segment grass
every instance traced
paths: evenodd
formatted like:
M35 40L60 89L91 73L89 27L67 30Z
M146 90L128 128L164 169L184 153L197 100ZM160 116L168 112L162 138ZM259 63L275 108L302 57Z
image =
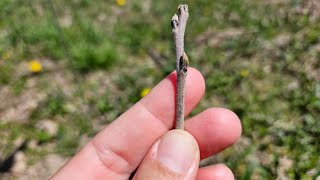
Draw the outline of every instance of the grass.
M13 94L4 100L15 101L29 89L35 89L47 95L32 112L25 123L13 121L0 124L0 130L12 133L8 140L18 136L23 129L28 139L35 139L43 144L56 143L56 149L46 152L25 151L41 157L47 153L73 154L78 150L80 136L86 134L93 136L98 130L94 124L109 123L141 98L140 93L143 88L152 87L174 68L173 57L173 45L170 32L170 19L179 1L146 1L136 0L128 2L125 6L118 6L114 1L69 1L55 0L53 11L48 1L40 1L2 0L0 6L0 87L10 87ZM186 33L186 50L193 66L202 72L206 81L206 96L194 111L193 115L211 106L219 106L231 109L241 118L243 129L243 137L237 145L218 155L218 162L225 162L234 171L237 178L244 179L273 179L282 175L294 179L313 179L320 174L319 164L320 134L320 98L316 91L319 86L319 55L320 19L311 19L315 12L311 10L305 14L298 11L311 1L292 0L284 3L273 3L269 1L239 0L217 1L202 0L198 1L186 1L190 8L190 16ZM21 76L15 73L20 64L31 59L48 59L55 64L56 68L34 75ZM57 136L51 137L43 131L37 131L34 125L43 119L51 119L59 125ZM151 48L167 59L162 61L163 67L155 66L147 54ZM70 74L71 78L65 76L69 83L56 84L50 77L55 77L55 73ZM285 160L292 162L283 173L279 174ZM12 107L4 107L0 106L0 112ZM63 88L70 89L64 92ZM31 86L34 81L36 85Z

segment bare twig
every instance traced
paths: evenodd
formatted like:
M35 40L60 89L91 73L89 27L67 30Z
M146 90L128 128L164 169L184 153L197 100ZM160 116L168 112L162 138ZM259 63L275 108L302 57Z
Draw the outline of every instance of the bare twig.
M188 6L186 5L180 5L179 4L177 13L173 16L171 21L172 27L173 39L175 44L176 54L176 60L177 82L176 105L176 121L175 128L178 129L184 129L184 106L185 86L185 81L187 74L187 70L189 63L188 57L187 56L184 51L184 37L187 20L189 16L188 10Z

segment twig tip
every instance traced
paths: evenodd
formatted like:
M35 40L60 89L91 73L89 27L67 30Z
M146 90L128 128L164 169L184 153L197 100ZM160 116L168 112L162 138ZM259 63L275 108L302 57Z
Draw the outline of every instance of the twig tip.
M184 4L182 4L178 6L178 10L179 16L182 12L183 11L188 14L188 5Z

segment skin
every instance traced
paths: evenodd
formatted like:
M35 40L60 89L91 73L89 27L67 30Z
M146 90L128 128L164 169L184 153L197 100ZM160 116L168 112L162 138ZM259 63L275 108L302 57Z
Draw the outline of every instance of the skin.
M114 121L98 134L78 153L55 174L51 179L128 179L135 170L138 169L132 179L228 179L235 179L230 169L222 164L214 165L202 168L198 168L199 161L212 155L216 154L236 142L241 134L241 124L239 119L236 114L229 110L221 108L210 108L187 120L185 124L185 131L181 130L170 130L174 127L175 109L175 99L176 73L173 72L152 89L150 93L138 102ZM168 160L164 164L157 153L164 152L169 148L168 137L178 137L183 141L182 146L194 151L191 164L185 172L179 172L171 169L173 161ZM185 116L187 116L196 106L203 96L205 89L205 85L203 77L200 72L193 68L188 68L188 74L186 81ZM176 152L178 157L184 160L182 155Z

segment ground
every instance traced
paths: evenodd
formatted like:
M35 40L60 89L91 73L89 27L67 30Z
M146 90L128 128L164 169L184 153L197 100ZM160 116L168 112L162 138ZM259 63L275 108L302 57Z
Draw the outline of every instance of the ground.
M12 0L1 0L0 6L0 178L9 179L42 179L48 177L100 130L140 99L142 94L152 87L175 68L174 53L171 33L170 20L179 2L166 0L162 1L140 0L129 1L75 0L68 1L58 0L34 1ZM190 65L196 68L204 75L206 82L206 95L199 105L192 113L192 116L212 106L232 109L240 118L243 128L243 135L237 143L223 152L206 160L201 164L226 163L233 171L237 179L317 179L320 175L320 85L320 3L316 0L268 0L264 1L248 0L185 1L189 6L190 15L186 32L186 51L190 60Z

